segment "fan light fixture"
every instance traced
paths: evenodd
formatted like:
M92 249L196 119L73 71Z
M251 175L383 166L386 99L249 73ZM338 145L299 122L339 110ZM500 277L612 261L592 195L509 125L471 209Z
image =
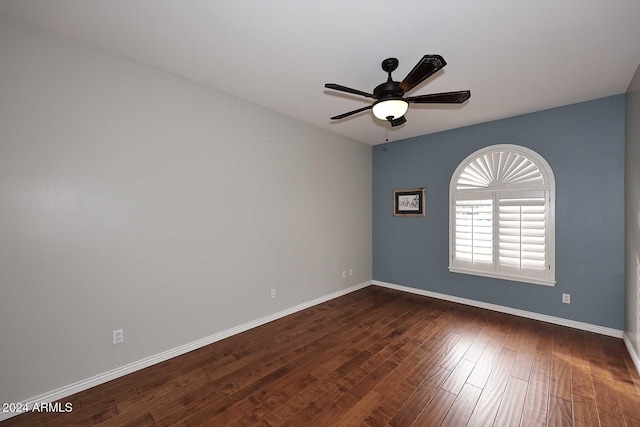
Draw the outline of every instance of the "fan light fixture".
M408 108L408 104L405 100L399 99L391 99L377 102L373 106L373 113L378 119L386 121L400 118L406 113Z

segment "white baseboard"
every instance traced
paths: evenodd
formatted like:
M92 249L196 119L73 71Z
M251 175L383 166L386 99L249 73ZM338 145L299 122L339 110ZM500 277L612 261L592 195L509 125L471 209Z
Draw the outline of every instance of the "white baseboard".
M444 294L375 280L371 284L388 288L439 299L481 308L541 321L587 331L619 338L623 338L623 331L597 325L537 313L513 308L484 302Z
M229 337L311 307L372 285L370 281L369 281L335 292L275 313L226 330L192 342L125 365L34 397L21 402L23 407L26 403L30 409L37 402L53 402L90 388L107 382L156 364L197 349ZM13 412L0 413L0 422L20 414Z
M637 371L640 373L640 358L637 352L633 346L631 341L626 332L625 331L623 339L632 360Z

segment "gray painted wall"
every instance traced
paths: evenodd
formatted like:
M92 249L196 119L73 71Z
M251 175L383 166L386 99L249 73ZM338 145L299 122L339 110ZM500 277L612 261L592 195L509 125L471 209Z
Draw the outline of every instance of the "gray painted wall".
M626 237L626 312L625 333L635 354L636 364L640 363L640 305L640 68L639 66L626 93L626 156L625 179L626 213L625 223Z
M412 287L623 330L624 322L624 160L625 105L624 94L592 101L390 143L374 146L373 154L373 279ZM531 148L547 160L554 171L556 182L556 287L550 287L448 272L448 219L449 181L456 167L466 156L485 146L504 143L516 144ZM392 193L393 189L426 187L427 218L392 218ZM571 293L571 305L561 304L561 293ZM420 118L411 116L410 120L429 119L428 111L423 111ZM465 114L453 110L450 114Z
M0 402L17 402L371 279L371 147L320 129L144 65L55 35L0 14L0 293ZM112 345L112 330L124 328L125 343ZM341 271L353 267L353 276L343 279ZM277 299L269 299L270 288L277 288Z

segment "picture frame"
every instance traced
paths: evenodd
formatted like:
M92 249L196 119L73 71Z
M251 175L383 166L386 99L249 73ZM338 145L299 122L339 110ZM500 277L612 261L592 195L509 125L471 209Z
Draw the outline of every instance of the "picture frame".
M413 189L402 189L393 191L393 217L426 217L426 188L415 188Z

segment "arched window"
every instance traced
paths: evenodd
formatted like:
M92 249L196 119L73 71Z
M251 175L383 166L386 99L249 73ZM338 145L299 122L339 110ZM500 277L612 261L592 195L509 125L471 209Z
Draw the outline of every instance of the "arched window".
M455 170L450 183L450 271L551 286L555 285L555 182L552 170L544 158L530 149L516 145L503 144L486 147L471 154Z

